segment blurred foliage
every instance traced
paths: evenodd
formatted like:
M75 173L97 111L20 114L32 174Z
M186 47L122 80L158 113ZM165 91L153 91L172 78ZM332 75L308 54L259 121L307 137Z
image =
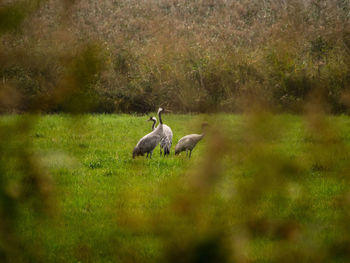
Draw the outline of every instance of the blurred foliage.
M28 15L29 15L38 9L42 1L42 0L26 0L22 1L11 1L8 3L2 4L0 8L0 34L11 31L14 31L19 28ZM1 1L4 2L6 1Z
M103 67L103 53L98 44L91 42L80 43L66 51L58 51L56 46L43 48L40 43L32 39L28 40L24 28L26 23L36 24L33 17L40 9L44 1L0 1L0 36L1 40L0 59L0 112L25 112L35 113L49 111L66 111L72 113L83 113L95 105L96 92L91 88L96 82ZM32 139L29 135L38 118L33 115L22 115L9 122L1 123L0 128L0 256L0 262L47 262L43 248L37 243L28 242L21 234L18 223L24 211L28 211L39 225L46 218L52 218L55 214L55 198L53 186L50 176L40 163L32 148ZM67 9L73 3L63 2ZM59 30L64 30L66 26L62 23ZM55 40L60 42L61 35Z

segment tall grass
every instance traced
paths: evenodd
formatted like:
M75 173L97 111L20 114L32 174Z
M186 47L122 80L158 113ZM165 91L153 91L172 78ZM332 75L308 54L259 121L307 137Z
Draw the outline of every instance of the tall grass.
M20 81L20 92L35 97L49 90L56 88L61 66L57 57L78 50L80 44L88 41L98 43L104 54L105 67L103 73L91 87L96 96L97 106L91 111L114 112L146 112L154 109L159 104L178 112L244 111L256 104L268 105L276 110L298 112L303 110L302 104L318 93L333 113L347 112L344 101L349 87L349 1L305 0L284 1L280 0L258 1L155 1L82 1L66 7L50 0L28 19L35 22L26 24L21 28L23 36L16 35L5 38L4 50L15 47L25 51L26 56L40 58L40 66L7 65L2 67L1 74L4 81ZM25 100L15 108L25 110Z

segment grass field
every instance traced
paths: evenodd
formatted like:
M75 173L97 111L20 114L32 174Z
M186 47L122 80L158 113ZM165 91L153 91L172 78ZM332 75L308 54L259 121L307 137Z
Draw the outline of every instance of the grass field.
M183 136L190 133L200 133L200 123L205 120L211 124L211 132L194 150L190 161L184 155L174 156L174 145L168 158L159 157L159 146L155 149L152 160L140 157L132 160L132 149L140 138L151 130L151 122L146 122L147 116L140 117L127 115L85 115L77 118L64 115L49 115L39 117L30 135L33 153L47 170L52 184L52 212L45 216L39 216L24 206L18 219L17 230L24 244L37 255L52 262L215 262L208 260L186 260L185 253L197 253L196 259L201 259L202 250L211 250L211 243L204 243L204 249L188 249L188 244L195 244L221 233L233 244L223 245L225 251L234 251L233 255L225 256L228 261L277 262L282 257L287 257L284 262L298 260L289 255L299 255L299 262L316 259L332 259L337 262L345 262L346 254L338 252L336 243L348 237L341 224L347 217L342 200L349 188L347 175L349 158L347 148L350 144L350 118L344 116L327 118L319 122L298 116L286 115L256 117L232 115L164 115L164 122L172 128L174 133L174 144ZM0 123L10 123L27 116L3 116ZM214 258L221 258L218 252ZM178 254L182 260L176 260Z

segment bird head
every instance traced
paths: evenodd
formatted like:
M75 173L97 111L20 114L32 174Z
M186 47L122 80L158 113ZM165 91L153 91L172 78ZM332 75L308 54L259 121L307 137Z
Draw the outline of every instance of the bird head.
M150 117L147 121L157 121L157 119L153 116L154 117Z
M135 159L135 157L140 155L139 150L136 146L133 150L132 157L133 155L133 159Z
M159 114L159 113L164 111L164 109L160 107L158 110L157 114Z

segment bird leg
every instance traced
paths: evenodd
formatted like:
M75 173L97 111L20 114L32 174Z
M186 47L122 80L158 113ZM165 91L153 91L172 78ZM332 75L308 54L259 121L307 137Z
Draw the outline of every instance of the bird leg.
M152 150L150 153L150 160L152 157Z
M149 154L147 151L146 160L148 158Z
M192 150L190 150L189 156L189 160L191 158L191 154Z
M162 156L162 148L160 146L160 156Z
M186 150L186 158L188 155L188 150Z

